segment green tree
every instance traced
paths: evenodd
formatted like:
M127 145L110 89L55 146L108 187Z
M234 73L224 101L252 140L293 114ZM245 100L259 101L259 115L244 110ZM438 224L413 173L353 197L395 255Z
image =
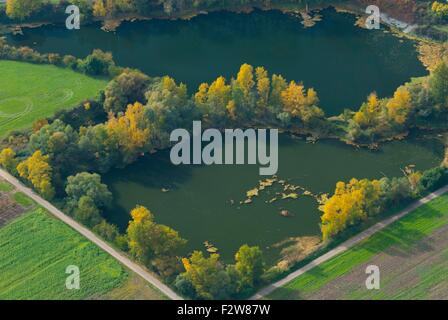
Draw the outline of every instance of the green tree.
M78 202L77 207L73 210L73 214L76 220L80 221L83 224L89 227L93 227L100 223L102 219L101 218L100 212L95 203L90 197L86 196L82 196Z
M0 165L4 167L7 170L12 173L14 173L17 165L16 154L14 150L10 148L4 148L0 153Z
M126 70L108 84L105 90L105 96L104 107L107 112L112 112L116 113L126 111L127 105L137 102L144 104L146 103L145 92L148 86L150 80L148 76L136 70Z
M436 102L446 106L448 105L448 66L444 61L436 68L430 77L430 90L431 94L436 101Z
M259 283L264 271L264 265L263 256L262 252L259 247L251 247L247 245L242 245L238 251L235 256L235 268L239 275L239 289L242 290L248 287L252 288Z
M95 173L82 172L67 178L67 183L65 189L67 196L66 201L69 208L73 209L79 206L81 198L87 197L92 201L90 203L97 208L102 208L110 206L112 199L112 195L107 186L101 182L101 176Z
M186 240L180 237L178 232L167 226L155 223L153 214L146 208L142 206L138 206L130 212L132 219L129 224L127 231L129 246L131 253L147 265L154 258L174 256L178 253L181 248L186 244Z
M204 256L202 252L198 251L194 251L190 257L182 259L183 264L186 272L182 274L183 278L188 280L194 288L198 297L204 299L225 299L229 297L231 293L231 280L224 266L220 261L220 256L217 254L211 254L208 258ZM184 283L183 286L187 286Z

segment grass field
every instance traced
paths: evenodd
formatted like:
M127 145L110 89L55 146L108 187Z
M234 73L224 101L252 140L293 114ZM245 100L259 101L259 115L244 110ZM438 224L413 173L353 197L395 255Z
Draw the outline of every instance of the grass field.
M435 199L344 253L314 268L283 287L278 289L267 297L271 299L420 299L445 298L448 293L448 249L448 238L446 234L448 230L448 193ZM365 267L372 264L380 267L381 277L381 290L367 290L365 286L366 275Z
M104 88L106 84L106 80L92 78L70 70L56 67L51 65L38 65L20 62L0 60L0 138L4 136L10 131L30 127L35 120L50 116L60 109L71 108L83 101L89 98L94 98L100 90Z
M15 192L13 187L0 180L0 193L9 195L12 200L30 211L21 215L0 228L0 299L121 299L165 299L164 295L141 278L132 272L126 269L117 261L66 225L53 217L39 207L23 193ZM68 265L78 266L80 270L80 290L67 290L65 283L68 274L64 273ZM0 216L9 212L0 212Z

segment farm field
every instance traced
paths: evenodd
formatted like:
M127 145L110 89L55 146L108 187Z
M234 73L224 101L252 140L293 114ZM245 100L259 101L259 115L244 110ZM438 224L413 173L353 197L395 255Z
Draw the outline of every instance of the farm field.
M0 138L13 130L23 129L31 126L34 121L46 117L52 116L55 112L59 110L73 107L86 99L95 97L101 89L105 87L107 81L100 79L92 78L76 72L66 69L59 68L51 65L36 65L28 63L0 60L0 72L2 75L0 79Z
M94 299L102 297L108 299L164 299L163 295L139 277L126 269L114 259L66 225L52 217L43 209L35 206L34 202L21 193L14 193L13 189L6 182L0 181L3 191L0 192L3 199L9 195L12 203L16 201L16 207L22 207L22 212L16 211L13 217L8 211L0 211L0 221L4 216L9 218L4 225L0 224L0 267L2 271L0 277L0 300L5 299ZM65 272L68 265L78 266L80 270L80 290L66 290L65 282L68 275Z
M271 299L445 299L448 292L448 281L446 277L448 270L448 239L445 235L448 231L448 193L419 208L405 217L351 249L299 277L285 286L278 289L267 297ZM365 286L366 275L365 270L368 265L375 265L379 267L381 274L381 290L367 290Z

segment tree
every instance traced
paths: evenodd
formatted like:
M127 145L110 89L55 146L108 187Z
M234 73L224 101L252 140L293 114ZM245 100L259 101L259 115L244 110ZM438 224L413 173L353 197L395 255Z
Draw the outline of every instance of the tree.
M318 102L317 94L312 88L307 90L306 95L304 91L304 87L302 84L298 84L294 81L291 81L287 88L281 93L281 98L283 105L285 111L291 114L292 117L296 117L300 119L305 123L310 122L314 118L321 118L325 115L322 110L316 106Z
M162 79L152 84L146 94L148 111L152 126L152 133L151 137L155 148L165 148L169 146L169 138L172 131L178 128L183 128L190 127L193 120L200 118L200 111L189 98L186 85L182 83L178 85L171 77L163 77Z
M66 124L57 118L55 121L42 127L36 132L31 135L28 147L31 151L39 150L50 157L53 169L53 181L56 186L60 186L62 187L65 182L65 177L78 168L79 164L78 134L71 126Z
M251 103L251 98L252 90L255 84L253 71L253 67L251 65L247 64L243 64L240 68L240 69L237 75L236 82L236 83L241 90L242 90L244 99L244 103L249 104Z
M112 199L112 195L107 186L101 182L101 176L95 173L82 172L67 178L67 183L65 189L67 195L66 200L69 210L73 210L74 208L79 207L79 205L81 198L86 197L90 199L92 204L97 208L104 208L110 206Z
M51 183L52 177L52 169L49 163L49 156L45 155L45 157L39 149L33 155L24 161L20 163L17 167L18 172L21 177L26 179L30 181L36 190L43 196L47 199L52 199L55 193L55 191Z
M257 105L259 109L259 114L264 115L265 115L267 108L269 99L270 89L270 80L268 76L268 72L262 67L257 67L255 71L257 83L257 88L258 98Z
M355 113L353 119L357 124L363 127L373 126L376 124L381 112L381 106L376 93L371 93L368 98L368 101L361 106L360 110Z
M270 101L269 105L271 109L271 112L275 115L282 111L283 106L282 105L281 95L282 93L287 87L288 86L286 81L281 75L277 75L275 73L272 77L271 84L271 90Z
M448 106L448 66L446 62L442 62L434 71L430 77L430 92L433 97L437 103L441 104L444 106Z
M447 169L443 167L437 167L425 171L419 180L419 184L418 189L419 193L427 192L429 191L433 191L447 183Z
M402 126L407 120L412 107L411 102L411 97L409 91L405 87L401 87L396 90L393 97L387 102L386 106L388 113L389 118L396 123Z
M112 54L108 52L104 52L99 49L95 49L92 53L78 63L78 68L83 72L87 74L96 76L105 75L107 76L113 74L113 68L115 67L115 63L113 59Z
M6 13L10 18L22 20L30 16L36 11L41 8L44 2L43 0L6 0Z
M123 159L123 163L126 164L133 162L139 154L149 149L148 147L150 143L150 124L145 107L140 103L137 102L132 105L129 105L124 115L116 116L112 114L106 125L106 127L109 138L118 146Z
M93 227L97 225L101 222L102 218L101 217L100 212L92 198L86 196L82 196L79 201L73 212L75 219L79 221L83 224L89 227Z
M188 280L194 288L198 297L202 299L225 299L229 297L231 293L231 283L230 278L223 265L220 261L220 256L217 254L211 254L208 258L204 257L203 253L199 251L194 251L190 257L182 259L182 262L186 272L182 274L183 278Z
M231 86L226 84L226 79L221 76L216 79L211 85L205 83L201 84L198 91L195 95L195 101L197 106L202 109L205 119L211 124L219 126L224 125L228 114L235 115L235 110L228 110L229 103L233 103L231 93Z
M155 258L175 256L178 252L187 242L179 236L178 232L167 226L155 223L153 214L146 208L142 206L138 206L130 212L132 219L129 224L127 231L129 246L131 253L146 264L150 262L150 260Z
M0 153L0 165L4 167L7 170L12 173L14 173L17 165L16 154L14 150L10 148L4 148Z
M252 288L259 283L260 279L263 274L264 270L263 254L259 247L250 247L247 245L242 245L238 251L235 256L235 268L239 275L239 286L240 290L248 287Z
M112 112L116 113L125 111L128 105L137 102L144 104L146 103L145 92L148 86L150 80L148 76L136 70L125 70L105 87L105 94L104 109L108 112Z
M364 220L370 215L377 213L380 209L379 200L383 194L381 181L375 180L371 181L366 179L361 180L353 179L348 183L340 182L337 183L334 195L320 208L323 212L321 219L322 223L321 228L324 241L336 235L345 229L350 225Z
M102 219L99 223L94 226L93 231L105 239L112 242L116 240L120 235L119 231L117 226L109 223L106 220Z
M102 17L106 16L107 13L103 0L95 0L93 4L93 15L97 17Z

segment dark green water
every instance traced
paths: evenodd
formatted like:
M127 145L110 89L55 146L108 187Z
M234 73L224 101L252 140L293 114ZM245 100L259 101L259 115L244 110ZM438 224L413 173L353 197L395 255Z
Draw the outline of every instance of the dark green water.
M187 84L191 92L195 91L201 82L214 80L219 74L230 78L236 74L241 64L249 63L255 66L265 66L270 72L284 75L287 79L301 81L317 90L324 110L330 115L338 114L345 108L357 109L371 91L375 91L381 96L390 96L396 87L407 81L413 76L425 75L425 70L417 59L412 41L401 42L390 34L379 31L371 31L354 27L355 17L348 14L339 14L330 9L323 12L323 20L312 28L304 28L298 18L275 11L264 12L256 11L250 14L238 14L222 12L199 16L188 21L175 21L157 20L141 22L126 22L114 33L105 33L96 26L84 26L78 31L67 31L64 26L52 26L25 30L24 36L15 36L8 38L13 44L30 46L42 52L55 52L83 57L96 48L111 51L119 65L138 68L150 75L158 76L167 74Z
M109 219L123 228L127 226L129 218L128 212L138 204L148 206L154 213L158 222L166 224L176 229L188 240L190 250L201 248L204 241L210 241L218 247L224 258L229 259L241 244L258 245L266 250L267 256L275 257L275 250L267 248L286 238L309 235L319 235L320 213L317 208L317 203L311 197L304 197L294 200L282 200L271 204L264 202L274 197L281 189L277 187L265 191L250 205L239 205L239 201L245 199L246 192L256 186L260 178L257 166L175 166L170 163L169 152L160 152L121 170L117 170L103 177L115 195L114 209L110 213ZM358 150L336 142L320 142L316 144L308 144L304 141L282 136L279 152L279 178L297 185L303 186L314 193L334 191L335 183L340 180L346 181L352 178L380 178L384 176L399 176L406 165L414 164L421 170L435 166L442 160L443 147L433 140L416 140L388 143L379 151ZM282 209L288 209L295 217L284 218L279 214ZM168 193L162 192L162 188L171 189ZM232 198L236 204L231 204Z
M304 81L305 85L315 87L327 114L338 114L346 107L357 108L371 91L375 91L381 96L391 95L398 85L426 73L416 57L412 42L402 41L383 31L370 31L354 27L355 18L347 14L338 14L331 10L325 10L322 21L312 28L304 29L297 18L274 11L266 12L256 11L250 14L216 13L198 17L188 21L164 21L158 20L123 24L115 33L104 33L96 26L85 26L79 31L69 31L57 25L27 30L23 36L10 37L9 41L17 45L28 45L40 51L85 56L95 48L112 51L119 65L138 68L152 76L169 75L188 84L192 92L202 81L211 81L219 75L232 77L242 63L265 66L271 73L280 73L289 79ZM260 245L271 259L277 253L271 246L289 237L319 235L320 214L317 203L309 197L266 204L280 188L269 189L249 205L240 206L239 201L245 199L246 191L255 187L260 179L257 166L174 166L170 163L168 150L144 159L122 170L116 170L103 177L115 195L115 205L108 215L108 219L125 229L129 219L129 211L137 205L145 205L153 211L158 222L171 226L189 240L188 250L201 249L204 241L211 241L228 261L241 244ZM404 165L415 164L420 171L437 165L442 157L442 146L433 141L413 139L409 141L388 143L378 152L355 149L336 142L320 142L314 145L282 136L279 157L279 178L305 187L314 193L333 192L336 181L353 178L379 178L383 176L399 176ZM285 219L278 213L285 208L295 216ZM162 192L163 188L170 189L167 193Z

